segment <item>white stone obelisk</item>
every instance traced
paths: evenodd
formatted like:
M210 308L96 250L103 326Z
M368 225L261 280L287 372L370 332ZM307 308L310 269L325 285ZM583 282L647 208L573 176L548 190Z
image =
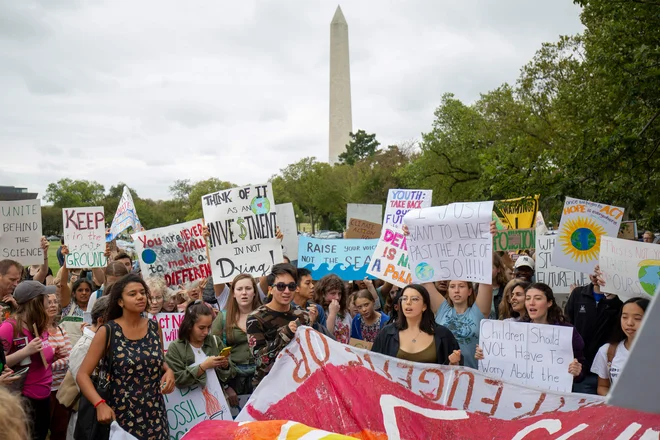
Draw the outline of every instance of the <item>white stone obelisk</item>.
M331 22L330 45L330 93L329 132L329 164L338 163L338 156L345 151L350 139L349 133L352 132L352 121L351 98L348 25L339 5Z

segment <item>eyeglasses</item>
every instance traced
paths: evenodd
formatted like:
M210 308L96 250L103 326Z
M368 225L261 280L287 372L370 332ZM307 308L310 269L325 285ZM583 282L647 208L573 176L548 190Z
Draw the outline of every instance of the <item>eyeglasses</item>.
M150 298L154 301L161 301L165 298L161 296L154 296Z
M282 282L273 285L278 291L283 292L288 288L289 291L295 291L298 287L296 283L292 282L287 284Z
M409 301L415 304L417 304L422 301L422 298L417 296L411 297L406 297L404 296L399 300L403 303L408 303Z

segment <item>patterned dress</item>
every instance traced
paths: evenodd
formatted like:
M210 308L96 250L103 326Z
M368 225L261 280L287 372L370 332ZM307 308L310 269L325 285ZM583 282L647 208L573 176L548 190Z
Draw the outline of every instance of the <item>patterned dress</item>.
M112 363L110 368L111 382L111 396L108 404L114 410L118 424L124 429L139 440L169 440L169 429L164 399L160 389L160 380L163 374L164 357L160 341L157 322L149 320L147 334L140 340L131 340L125 337L121 327L113 321L108 322L111 328L111 339Z

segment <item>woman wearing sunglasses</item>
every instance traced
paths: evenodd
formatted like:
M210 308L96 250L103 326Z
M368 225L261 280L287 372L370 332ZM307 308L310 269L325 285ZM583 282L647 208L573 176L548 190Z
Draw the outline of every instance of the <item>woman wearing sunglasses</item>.
M426 288L418 284L412 284L405 287L402 292L400 302L400 312L396 322L386 325L377 336L372 347L372 351L413 362L455 365L462 365L462 359L459 345L455 337L446 327L436 324L434 315L431 308L430 297Z

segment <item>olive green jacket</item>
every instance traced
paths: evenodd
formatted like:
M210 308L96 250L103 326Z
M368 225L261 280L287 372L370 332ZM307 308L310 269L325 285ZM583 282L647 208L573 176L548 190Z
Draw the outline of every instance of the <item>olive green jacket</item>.
M192 347L188 341L184 341L177 339L169 345L166 355L166 360L168 365L174 373L176 386L179 388L185 388L197 385L206 386L206 376L212 371L208 370L205 374L199 375L199 366L192 366L195 362L195 358ZM221 339L209 334L206 338L202 347L202 351L208 356L217 356L224 347ZM235 368L230 362L228 369L224 370L219 368L215 370L220 381L223 385L235 375Z

